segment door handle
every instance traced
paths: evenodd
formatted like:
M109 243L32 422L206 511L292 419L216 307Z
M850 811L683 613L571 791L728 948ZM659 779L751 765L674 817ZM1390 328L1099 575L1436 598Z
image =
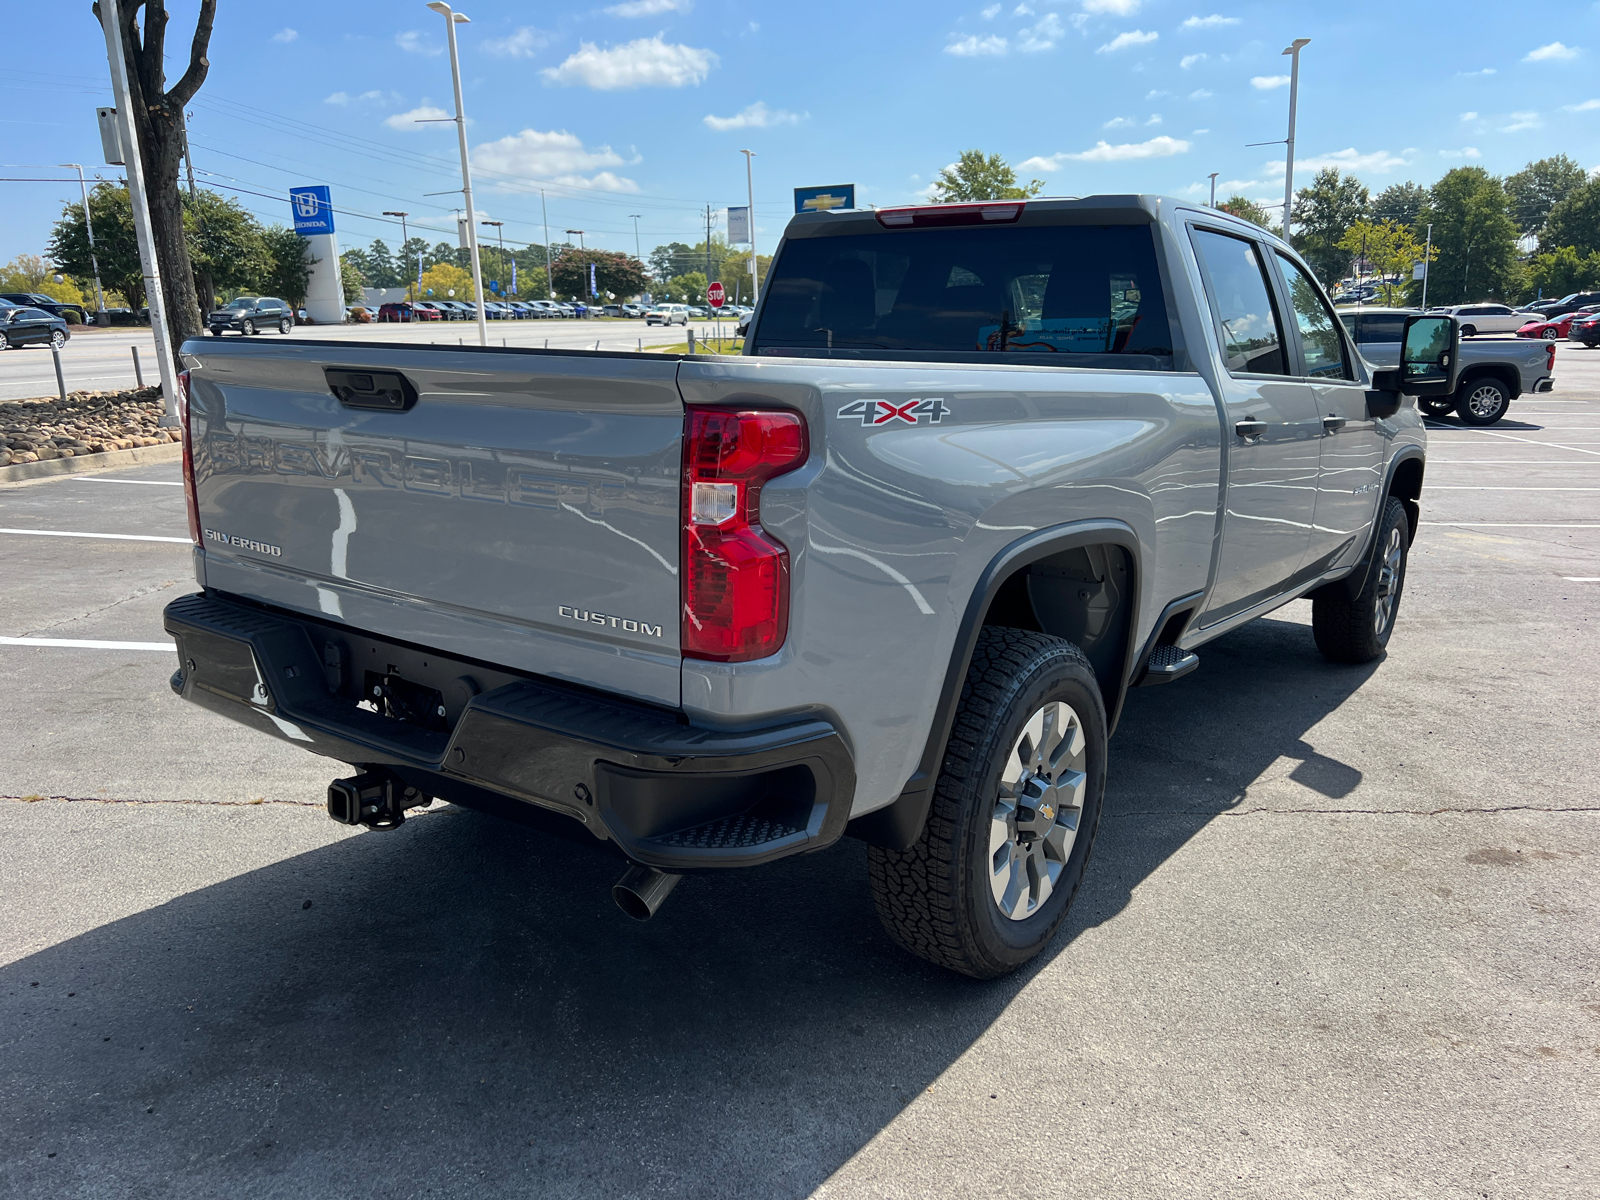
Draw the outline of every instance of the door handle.
M1330 414L1323 418L1323 424L1325 431L1331 434L1336 433L1348 423L1347 419L1333 414Z
M1247 441L1258 439L1265 434L1267 427L1266 422L1253 418L1247 419L1236 422L1235 429L1236 434Z

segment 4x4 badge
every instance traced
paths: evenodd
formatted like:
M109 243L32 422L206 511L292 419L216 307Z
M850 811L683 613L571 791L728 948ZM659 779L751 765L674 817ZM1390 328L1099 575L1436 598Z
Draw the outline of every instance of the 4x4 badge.
M925 416L929 423L939 423L950 410L941 398L915 398L900 404L886 399L866 399L854 401L840 408L837 415L840 419L857 419L863 426L870 425L877 426L899 421L914 425L920 423Z

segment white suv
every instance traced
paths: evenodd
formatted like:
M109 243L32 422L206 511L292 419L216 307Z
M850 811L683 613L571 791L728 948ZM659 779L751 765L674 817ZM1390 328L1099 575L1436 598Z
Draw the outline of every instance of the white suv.
M645 313L646 326L659 324L665 326L676 324L687 325L689 320L689 311L686 305L679 304L665 304L654 307Z
M1504 304L1489 302L1428 310L1432 312L1443 312L1455 316L1460 323L1460 334L1468 337L1480 334L1514 333L1530 321L1543 319L1537 314L1522 312Z

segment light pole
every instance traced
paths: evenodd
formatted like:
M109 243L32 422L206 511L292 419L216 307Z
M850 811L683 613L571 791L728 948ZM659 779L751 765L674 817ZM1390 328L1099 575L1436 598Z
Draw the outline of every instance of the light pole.
M580 240L580 251L587 251L583 241L583 237L586 231L575 229L568 229L563 232L568 235L577 235Z
M578 229L568 229L563 232L568 235L572 235L576 234L579 238L580 244L580 252L586 253L586 248L583 241L585 231ZM580 292L587 294L589 290L587 277L585 275L580 284Z
M501 268L503 271L505 260L505 254L503 240L503 222L496 220L486 220L478 222L483 225L497 228L498 247L501 254Z
M406 219L409 215L408 211L385 210L382 215L399 217L402 227L402 244L400 248L399 259L401 263L406 264L405 248L408 238ZM409 268L407 264L407 291L408 301L412 299L411 290L413 286L409 277Z
M1216 208L1216 181L1220 172L1213 172L1209 174L1210 184L1210 207Z
M475 308L481 346L487 346L487 332L475 214L472 190L455 24L471 21L465 14L454 12L445 0L431 0L426 7L444 16L447 24L448 43L452 73L456 113L453 119L457 126L473 283L476 300Z
M553 285L553 272L551 262L550 244L547 207L544 188L540 190L544 232L545 234L544 256L546 260L547 278L547 298L554 299L555 295Z
M640 240L638 222L641 216L640 214L628 214L635 224L636 244L636 258L642 262L642 252Z
M1283 228L1283 240L1289 242L1293 195L1293 174L1299 59L1300 50L1311 42L1309 38L1297 38L1282 53L1292 58L1290 85L1288 132L1286 143L1286 174Z
M750 254L750 271L752 278L752 306L759 300L759 282L757 274L757 254L755 236L755 217L753 203L753 171L752 162L755 152L744 148L740 152L746 156L747 170L747 218Z
M97 303L97 324L104 324L105 305L96 255L92 223L83 170L80 164L60 164L65 168L77 170L80 182L92 268L94 273Z

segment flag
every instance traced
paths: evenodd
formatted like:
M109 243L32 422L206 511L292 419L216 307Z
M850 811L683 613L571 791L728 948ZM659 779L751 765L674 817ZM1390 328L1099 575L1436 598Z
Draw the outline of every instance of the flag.
M511 287L510 291L513 296L518 295L517 278L517 267L516 260L512 259Z
M420 251L417 254L417 284L420 286L423 274L423 267L422 263L423 255Z
M589 265L589 285L592 298L598 298L599 296L596 279L596 264L591 262Z

